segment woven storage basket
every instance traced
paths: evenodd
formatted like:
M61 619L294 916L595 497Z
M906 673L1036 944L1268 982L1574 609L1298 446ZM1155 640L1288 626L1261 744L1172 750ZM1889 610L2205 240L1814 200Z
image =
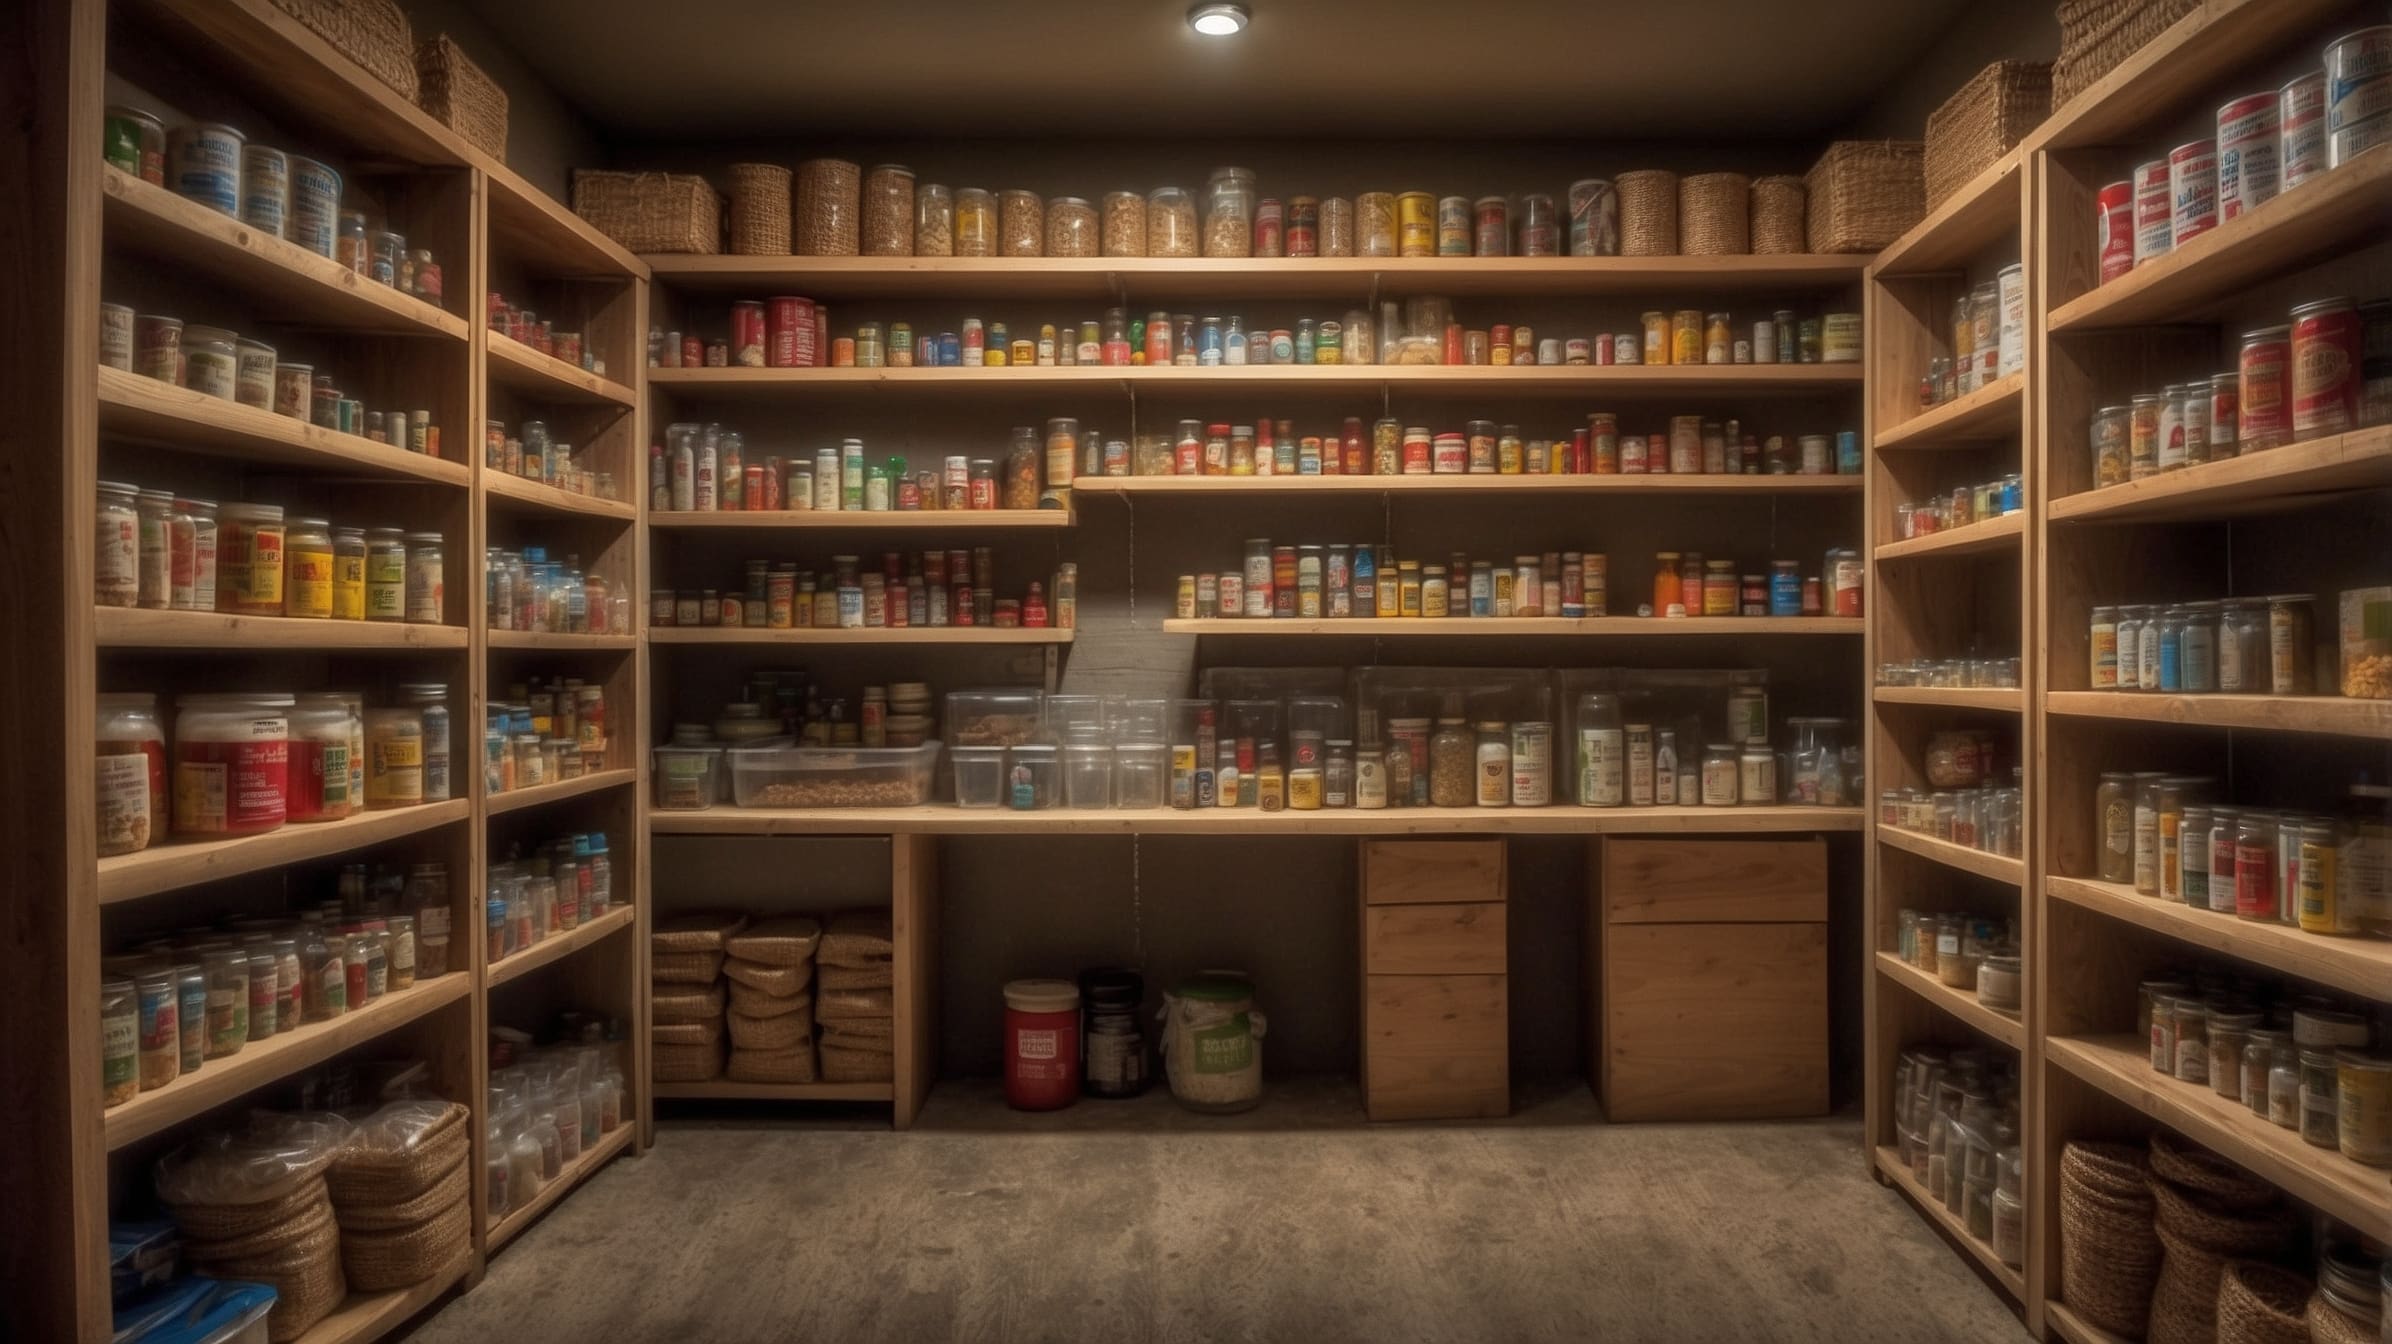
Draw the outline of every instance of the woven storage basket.
M818 1020L825 1021L844 1018L892 1017L893 1012L893 992L886 989L863 989L835 990L817 987L815 1013Z
M645 253L717 254L721 249L721 203L712 186L703 177L675 174L577 170L573 177L573 209L576 214L628 250Z
M733 1013L754 1017L773 1017L811 1008L813 1000L811 994L802 989L798 993L787 995L775 995L734 982L729 985L729 1009Z
M791 248L790 231L792 174L788 168L773 164L741 163L729 166L730 188L729 251L739 255L789 255Z
M813 960L822 938L822 925L808 916L784 916L760 920L725 940L725 951L739 960L769 966L802 966Z
M348 1291L339 1256L339 1236L327 1209L319 1222L308 1223L297 1237L274 1250L254 1256L217 1257L206 1253L202 1243L185 1243L184 1254L192 1269L207 1276L264 1283L277 1289L277 1300L268 1318L268 1339L279 1342L298 1338L340 1304Z
M398 1230L419 1223L441 1212L451 1203L467 1199L470 1191L470 1168L462 1152L455 1163L421 1192L407 1199L391 1203L334 1204L335 1219L344 1233Z
M810 1009L756 1018L733 1012L726 1019L729 1039L734 1051L782 1051L812 1044L814 1023Z
M864 1052L823 1045L819 1050L820 1080L827 1082L890 1082L894 1076L893 1054Z
M328 1199L325 1180L321 1173L307 1178L287 1192L254 1203L234 1204L181 1204L173 1207L173 1217L183 1236L194 1240L227 1241L280 1227Z
M1664 170L1638 170L1620 174L1615 181L1620 217L1620 256L1673 256L1679 251L1679 188L1677 174Z
M1933 208L2008 152L2049 115L2051 108L2051 66L2042 63L2002 61L1990 64L1960 87L1927 120L1923 163L1926 207Z
M204 1239L186 1236L184 1247L188 1258L216 1263L239 1263L268 1262L299 1253L336 1224L330 1203L319 1200L296 1211L276 1225L247 1232L237 1237Z
M2222 1157L2161 1132L2155 1132L2150 1142L2150 1169L2153 1175L2178 1188L2199 1192L2234 1208L2255 1208L2275 1203L2275 1187L2248 1175Z
M819 985L825 989L858 990L893 989L893 964L885 962L872 967L823 966L819 972Z
M1922 143L1913 141L1845 141L1832 144L1806 176L1808 249L1815 254L1879 251L1916 225L1925 213Z
M462 1164L469 1154L471 1134L466 1106L452 1102L404 1151L351 1147L325 1173L332 1203L343 1206L395 1205L412 1199L444 1178L451 1168Z
M2309 1344L2379 1344L2380 1337L2376 1326L2366 1326L2346 1315L2326 1299L2320 1290L2311 1296L2307 1307L2306 1320Z
M695 912L669 917L656 923L651 934L651 948L657 952L721 952L727 939L747 926L746 916L733 912Z
M2122 63L2125 59L2199 7L2201 0L2061 0L2056 11L2061 33L2058 55L2052 69L2052 107L2060 108Z
M508 98L503 88L471 61L461 47L444 32L416 48L414 59L421 83L417 101L424 111L494 158L504 163L508 137Z
M2217 1344L2308 1344L2307 1304L2315 1288L2307 1278L2272 1265L2249 1261L2229 1263L2221 1280L2217 1303Z
M2151 1202L2148 1184L2149 1157L2147 1148L2141 1145L2106 1141L2072 1141L2064 1146L2061 1167L2062 1177L2085 1189L2131 1199L2148 1208Z
M353 1290L376 1292L410 1286L432 1276L460 1255L471 1236L470 1200L460 1196L445 1209L413 1225L385 1231L343 1231L341 1242L341 1263Z
M893 956L892 923L890 913L884 910L850 910L831 915L816 955L817 962L827 965L866 967L885 963Z
M1777 175L1758 178L1752 182L1750 208L1750 240L1752 253L1776 255L1805 253L1808 248L1804 225L1806 193L1803 179L1797 176Z
M1750 225L1751 198L1749 177L1741 173L1719 172L1685 176L1679 183L1679 251L1685 255L1743 255L1751 252Z
M2061 1297L2073 1310L2105 1330L2130 1338L2141 1338L2148 1321L2153 1286L2159 1272L2161 1252L2152 1224L2152 1204L2148 1192L2125 1182L2141 1180L2143 1154L2140 1148L2122 1144L2070 1144L2064 1149L2061 1167Z
M725 1075L732 1081L765 1084L796 1084L818 1082L819 1072L815 1052L810 1043L801 1048L762 1050L734 1049L730 1053Z
M343 54L414 103L417 97L419 81L412 30L404 10L393 0L274 0L275 7L293 16Z
M775 996L787 996L801 993L812 979L813 967L809 964L786 966L765 965L745 961L736 957L726 957L723 968L724 976L732 983L745 986Z
M2280 1249L2293 1230L2292 1219L2280 1211L2246 1212L2235 1209L2202 1192L2180 1190L2157 1178L2151 1183L2157 1205L2155 1225L2164 1253L2152 1297L2148 1344L2212 1344L2216 1336L2221 1275L2231 1259L2270 1253Z
M656 1043L651 1046L651 1062L655 1081L667 1083L706 1081L719 1075L723 1069L724 1051L721 1041L702 1045Z
M2186 1243L2201 1250L2229 1256L2257 1256L2277 1249L2293 1230L2296 1221L2282 1207L2255 1207L2229 1202L2202 1191L2185 1190L2154 1179L2155 1224L2162 1232L2173 1232Z
M656 1024L651 1026L651 1041L658 1046L690 1046L719 1044L725 1031L722 1019L713 1019L709 1021L672 1024Z
M652 986L651 1021L660 1024L683 1023L721 1018L726 1004L724 989L720 983L711 983L702 988L662 985Z
M656 984L711 986L720 978L725 958L719 951L702 951L678 952L656 951L651 955L651 979Z

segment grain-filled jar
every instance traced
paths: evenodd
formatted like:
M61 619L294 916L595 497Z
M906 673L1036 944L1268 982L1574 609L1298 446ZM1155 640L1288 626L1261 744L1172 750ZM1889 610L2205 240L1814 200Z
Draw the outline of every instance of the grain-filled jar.
M996 200L986 189L965 187L955 189L953 206L952 255L960 257L984 257L996 255L998 234Z
M1103 211L1100 233L1100 253L1107 257L1140 257L1146 254L1148 224L1146 198L1135 191L1117 191L1106 192L1102 199Z
M104 857L143 850L164 833L169 794L164 734L156 712L156 697L148 693L101 693L96 697L95 780L99 856Z
M320 518L293 518L287 521L284 548L284 616L303 618L329 619L333 614L334 552L328 522Z
M235 503L223 505L219 512L217 610L239 615L283 615L286 526L281 505Z
M2269 663L2268 691L2275 695L2308 695L2314 690L2315 641L2313 618L2314 596L2310 594L2283 594L2266 597Z
M1238 167L1221 167L1214 170L1208 179L1204 215L1203 256L1240 259L1252 255L1256 196L1254 172Z
M860 230L861 255L876 256L903 256L912 254L917 217L915 175L911 169L900 164L875 165L863 178Z
M446 801L454 795L451 769L451 715L448 705L448 686L440 683L405 683L396 688L402 706L415 709L421 716L423 738L424 802Z
M137 607L140 596L140 521L138 502L140 491L135 485L102 481L97 486L96 538L94 600L98 606L128 608Z
M1354 198L1354 256L1399 256L1401 209L1398 196L1387 192L1364 192Z
M287 814L291 822L317 822L343 819L352 814L350 751L354 734L351 712L339 693L318 693L299 696L290 717Z
M1040 1111L1064 1108L1076 1101L1080 1087L1080 991L1071 981L1049 979L1014 980L1004 985L1004 1094L1009 1106L1019 1110Z
M913 254L920 256L950 256L955 254L955 197L948 187L936 184L923 184L915 188Z
M366 740L365 805L370 811L417 805L424 801L424 727L421 712L413 708L377 708L364 711Z
M238 339L235 333L221 328L194 325L184 327L181 336L182 384L188 389L208 396L230 401L237 397L239 364Z
M1181 187L1163 186L1150 192L1146 200L1145 255L1151 257L1196 257L1200 251L1197 210L1193 194Z
M1097 211L1085 198L1065 196L1051 199L1045 206L1044 255L1048 257L1077 258L1094 257L1100 253L1100 233Z
M289 713L295 701L287 692L197 693L178 697L173 749L173 831L180 836L230 837L263 833L281 827L287 819Z
M132 979L110 977L103 980L100 988L101 1072L103 1106L114 1106L131 1100L140 1092L138 988Z
M1045 234L1045 205L1036 193L1018 189L999 191L996 197L997 255L1009 257L1037 257L1041 255Z
M399 528L368 528L365 538L366 548L364 570L364 611L366 620L399 622L406 620L408 563L405 535Z
M407 550L405 570L405 618L409 623L438 624L443 620L445 606L443 536L436 532L414 532L403 535Z
M798 165L795 181L795 238L797 255L818 256L858 255L861 171L856 164L841 160L824 158L805 160Z

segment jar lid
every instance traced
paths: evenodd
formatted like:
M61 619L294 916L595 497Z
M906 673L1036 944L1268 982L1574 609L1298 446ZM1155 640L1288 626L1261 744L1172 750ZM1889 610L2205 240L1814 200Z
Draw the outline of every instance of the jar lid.
M1007 982L1002 990L1007 1008L1022 1012L1043 1013L1075 1011L1080 1005L1080 991L1077 985L1069 981L1057 979L1025 979Z
M1189 976L1178 982L1173 991L1175 997L1203 1002L1230 1003L1250 1000L1253 994L1252 983L1242 976L1222 971L1206 971Z

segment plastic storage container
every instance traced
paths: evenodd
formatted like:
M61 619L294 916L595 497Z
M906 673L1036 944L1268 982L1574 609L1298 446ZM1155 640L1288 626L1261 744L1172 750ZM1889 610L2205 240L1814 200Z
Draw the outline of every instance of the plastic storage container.
M784 736L726 750L735 803L741 807L834 807L911 806L929 802L933 775L942 744L934 739L912 748L797 747L795 740Z
M992 808L1000 806L1005 800L1005 749L1000 746L957 746L950 751L957 806L972 808Z
M946 699L945 725L949 741L958 747L1012 746L1035 740L1040 734L1043 693L1034 689L989 689L950 692Z
M722 748L709 746L664 746L654 749L654 771L655 807L659 810L701 810L719 801Z

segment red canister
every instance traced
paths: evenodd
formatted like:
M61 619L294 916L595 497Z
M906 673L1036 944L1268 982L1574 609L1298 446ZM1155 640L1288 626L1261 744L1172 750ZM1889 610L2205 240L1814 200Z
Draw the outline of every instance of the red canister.
M2269 91L2234 99L2221 106L2217 114L2217 166L2221 222L2234 219L2277 195L2280 189L2279 148L2279 96Z
M2168 159L2171 208L2171 247L2181 247L2187 241L2216 227L2219 221L2219 202L2216 143L2212 138L2182 144L2171 151Z
M2100 281L2107 283L2131 271L2135 263L2134 184L2130 181L2120 181L2102 187L2097 195Z
M766 316L766 367L810 367L819 363L816 325L813 302L802 297L780 296L768 300Z
M2360 326L2355 305L2349 298L2334 298L2302 305L2293 309L2290 348L2290 391L2291 439L2297 442L2347 432L2357 426L2360 388Z
M2134 259L2137 264L2168 253L2172 247L2172 206L2169 164L2165 158L2138 164L2132 177L2133 189Z
M2237 455L2275 448L2291 441L2291 327L2280 325L2245 332L2239 351L2239 417L2237 439Z
M1004 985L1004 1093L1009 1106L1024 1110L1052 1110L1070 1106L1078 1097L1080 1082L1079 991L1073 982L1055 979L1023 979Z

